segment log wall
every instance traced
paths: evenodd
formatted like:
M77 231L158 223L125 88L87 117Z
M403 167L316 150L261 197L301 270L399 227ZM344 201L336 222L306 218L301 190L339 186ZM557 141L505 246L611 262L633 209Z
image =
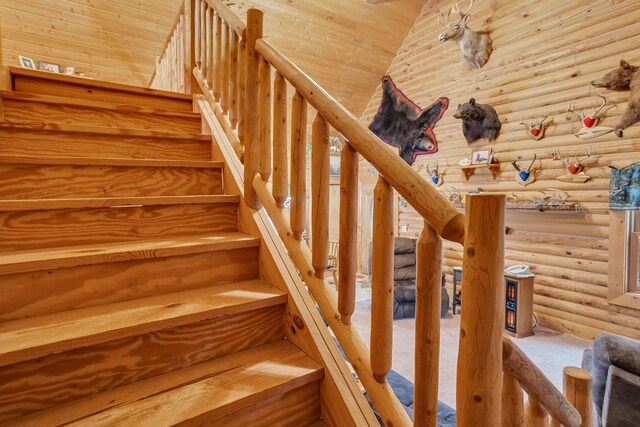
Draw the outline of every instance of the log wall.
M640 4L639 0L524 1L512 0L476 1L469 24L470 29L490 31L494 49L488 63L481 69L471 69L453 42L440 42L437 35L444 30L438 23L438 10L453 3L440 0L426 3L388 71L400 89L418 105L427 106L441 96L450 98L450 107L434 130L440 145L438 154L418 157L414 168L437 160L444 175L442 190L478 191L512 193L520 199L533 199L562 190L568 194L568 202L580 202L586 210L582 213L567 213L508 210L506 218L508 230L505 265L528 264L537 275L535 282L534 311L540 324L590 339L604 331L640 338L640 310L612 305L607 302L609 227L608 195L609 165L623 161L629 164L640 161L640 124L627 130L622 140L612 133L587 141L573 137L572 126L581 127L574 116L566 113L568 102L575 100L578 109L588 109L599 101L588 97L589 82L616 67L621 58L640 66ZM501 135L495 143L469 146L463 137L461 123L452 117L457 105L472 98L494 106L503 124ZM592 150L586 173L593 178L584 184L561 182L555 178L564 174L562 162L551 160L554 148L571 155L582 153L590 146ZM500 172L494 182L486 169L477 171L467 183L457 165L460 160L475 151L493 148L500 163ZM596 89L609 99L601 125L613 127L626 108L629 93ZM547 112L554 118L544 138L538 142L528 139L519 119L530 120ZM417 237L422 228L422 220L411 207L398 206L399 233ZM527 165L536 154L536 182L524 187L516 183L511 160L521 160ZM445 242L443 264L450 292L454 266L463 264L460 245ZM379 86L362 116L363 122L370 122L380 103L381 91ZM371 165L361 160L360 177L363 182L372 181Z

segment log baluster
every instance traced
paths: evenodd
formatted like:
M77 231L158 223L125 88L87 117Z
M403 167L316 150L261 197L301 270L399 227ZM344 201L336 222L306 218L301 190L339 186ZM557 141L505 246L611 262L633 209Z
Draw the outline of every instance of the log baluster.
M242 147L244 145L245 137L245 93L246 81L247 59L246 36L246 30L239 43L238 62L238 118L237 133L240 144Z
M195 29L198 6L197 8L197 0L185 0L185 15L186 19L184 31L185 37L185 57L183 73L185 77L185 93L197 93L199 90L199 85L192 71L196 66L196 53L198 52L197 39Z
M221 90L221 107L224 114L228 114L229 108L230 80L229 76L230 72L230 36L231 30L227 23L223 21L222 32L222 45L223 49L222 54L222 63Z
M261 204L256 194L252 184L253 178L258 168L258 148L257 144L259 130L256 112L258 107L259 77L259 69L260 57L255 48L256 41L262 37L263 31L263 12L257 9L251 8L247 14L246 82L245 107L245 127L244 178L244 196L246 204L253 209L259 209Z
M426 221L416 247L416 294L415 367L414 412L414 427L437 427L438 385L440 336L440 310L441 306L442 278L441 268L442 262L442 240L431 226Z
M213 15L214 13L213 8L207 6L205 10L205 29L206 33L205 46L205 57L203 62L203 66L202 73L209 88L210 88L213 81L211 77L213 66L212 62L213 58L213 54L214 48L212 35Z
M278 207L283 210L288 194L288 179L287 162L288 158L287 151L287 137L286 133L287 119L287 85L282 75L277 73L274 80L273 107L273 178L272 193Z
M201 39L200 35L201 29L201 22L200 18L201 10L201 0L195 0L194 15L194 27L195 41L195 64L200 70L201 66L201 47L200 49Z
M529 396L524 409L524 426L529 427L549 427L549 417L547 412L541 402L533 396Z
M370 358L372 370L376 381L383 383L392 365L393 306L393 267L394 245L393 220L393 187L380 175L374 190L374 221L372 259L372 297Z
M591 373L583 369L576 367L565 367L563 370L563 382L564 394L567 399L578 411L581 417L581 427L592 427L593 423L592 414L592 377Z
M466 300L474 302L465 307L461 314L461 319L456 394L457 424L462 427L482 425L487 426L496 426L500 424L501 413L500 409L502 376L502 332L504 325L504 231L505 199L504 195L483 195L466 196L465 234L463 258L463 286Z
M504 371L502 384L501 417L502 422L501 427L520 427L524 425L524 401L523 392L516 378Z
M311 229L313 234L312 243L312 264L316 277L323 279L328 263L329 225L329 164L330 160L329 141L329 128L327 122L321 115L317 114L312 127L311 175L312 208L312 218Z
M268 62L260 58L259 69L259 85L258 108L257 114L258 116L258 125L259 163L258 170L263 181L268 182L271 172L271 95L270 66ZM228 88L228 81L222 86ZM225 100L224 89L222 99Z
M216 100L220 102L221 98L222 70L222 53L224 49L222 38L222 32L223 30L222 25L223 21L220 15L216 13L215 18L215 44L216 48L215 50L214 65L215 71L214 80L211 84L213 88L213 93Z
M200 45L200 53L199 57L200 59L200 63L199 67L201 71L205 65L206 61L205 48L206 50L206 9L208 6L205 0L201 0L200 3L199 28L198 36L200 40L199 47Z
M230 74L229 97L230 101L229 112L229 119L233 128L237 128L238 118L238 43L238 37L235 31L231 29L230 34L230 50L229 54L230 68L229 70Z
M357 263L357 236L358 206L358 154L349 143L345 143L341 153L340 180L340 212L338 262L338 281L336 285L338 289L338 306L342 323L346 325L351 325L351 317L355 309L355 294Z
M301 240L304 232L306 211L306 132L307 102L297 90L292 100L291 127L291 201L290 223L294 239Z

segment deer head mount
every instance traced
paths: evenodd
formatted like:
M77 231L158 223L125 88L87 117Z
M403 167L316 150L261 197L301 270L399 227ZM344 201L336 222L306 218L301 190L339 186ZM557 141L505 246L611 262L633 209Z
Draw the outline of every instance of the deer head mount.
M575 115L579 117L582 125L582 129L576 133L574 130L574 135L579 138L587 140L600 136L613 131L613 128L608 127L598 126L600 119L598 115L606 105L607 101L605 96L601 94L591 94L591 86L589 89L589 97L596 97L601 98L601 102L600 106L592 108L592 114L587 115L584 111L580 112L576 111L575 106L575 101L570 102L567 108L567 112Z
M516 177L516 181L521 185L525 186L534 182L535 180L535 170L532 169L537 157L534 153L534 158L526 169L521 167L517 160L511 163L517 172Z
M443 11L440 11L439 23L447 28L444 32L439 35L439 40L443 42L450 40L455 41L466 60L475 68L481 68L488 60L492 51L492 41L489 35L485 32L479 31L475 31L467 27L467 23L470 17L470 11L474 4L474 0L471 1L465 12L462 12L457 1L449 12L445 15ZM454 18L450 20L452 14Z
M435 169L430 169L429 164L426 164L426 169L429 174L431 178L432 183L437 187L441 186L443 183L443 177L442 173L439 172L439 166L438 162L435 162Z
M585 166L585 162L591 155L591 149L590 145L584 156L575 156L575 162L570 162L570 156L565 157L560 154L559 149L555 149L552 159L555 160L562 161L568 173L557 178L558 180L566 182L583 183L589 180L591 177L584 172Z
M548 124L545 123L549 117L549 113L545 113L545 117L539 120L537 119L528 123L524 123L521 117L520 124L527 127L527 136L531 139L537 141L543 138Z

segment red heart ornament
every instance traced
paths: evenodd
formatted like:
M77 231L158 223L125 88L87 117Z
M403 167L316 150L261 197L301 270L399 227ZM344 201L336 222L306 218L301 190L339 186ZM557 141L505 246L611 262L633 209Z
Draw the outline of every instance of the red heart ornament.
M596 118L589 116L583 120L583 124L588 128L590 128L595 124L596 120Z
M568 168L568 169L571 174L575 174L579 172L580 168L580 166L575 164L570 164Z
M536 128L532 128L531 130L531 134L535 137L537 137L540 133L540 129Z

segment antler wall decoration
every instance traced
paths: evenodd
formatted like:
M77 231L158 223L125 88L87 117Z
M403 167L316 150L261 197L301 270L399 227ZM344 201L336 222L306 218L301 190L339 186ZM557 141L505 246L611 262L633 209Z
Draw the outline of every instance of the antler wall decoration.
M465 12L461 11L457 0L449 13L445 14L441 9L440 14L439 23L447 28L444 32L440 34L439 40L443 42L450 40L455 41L466 60L475 68L480 68L487 62L492 51L492 41L489 35L485 32L472 30L466 26L470 17L469 13L473 6L475 0L471 0L470 4ZM449 21L451 14L460 16L457 21Z
M581 130L574 134L576 137L587 140L606 134L614 130L613 128L600 126L597 126L600 120L598 115L606 105L607 101L605 96L601 94L591 94L591 86L589 89L589 97L598 97L602 99L602 103L598 108L594 107L592 108L593 112L590 116L583 112L579 112L575 110L575 101L570 102L567 108L567 112L577 115L580 119L583 126Z
M575 162L569 162L569 156L563 158L557 148L554 151L553 160L561 160L564 164L565 168L568 173L557 178L558 180L566 182L583 183L592 178L584 172L585 166L584 162L591 156L591 148L590 145L584 156L575 156Z
M548 124L549 123L545 124L545 122L549 118L549 114L545 112L545 117L540 120L531 121L528 123L524 123L521 117L520 124L527 127L527 134L530 139L537 141L543 138Z
M511 163L518 173L516 175L516 181L523 186L527 186L535 181L535 170L533 167L537 157L534 153L534 158L526 169L521 168L517 160Z
M429 174L430 174L432 183L437 187L441 186L443 183L443 174L439 172L439 166L438 162L435 162L435 169L431 170L428 163L427 165L426 163L426 169Z

